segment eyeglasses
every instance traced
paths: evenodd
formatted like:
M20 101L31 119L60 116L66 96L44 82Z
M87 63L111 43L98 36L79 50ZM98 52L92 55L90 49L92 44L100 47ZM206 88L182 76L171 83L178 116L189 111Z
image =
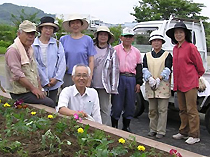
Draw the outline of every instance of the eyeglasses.
M75 77L80 78L87 79L88 77L88 75L86 74L76 74Z

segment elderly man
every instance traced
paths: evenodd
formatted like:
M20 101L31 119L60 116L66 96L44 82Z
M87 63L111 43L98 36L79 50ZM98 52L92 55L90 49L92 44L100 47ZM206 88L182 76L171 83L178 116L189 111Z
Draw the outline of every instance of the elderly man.
M97 123L102 123L100 112L99 100L97 92L95 89L86 87L91 73L91 71L89 67L85 65L76 65L73 67L72 74L72 79L74 83L74 85L64 88L60 94L58 104L56 111L64 115L71 116L75 114L82 114L82 117L92 117L94 121L99 122Z
M117 128L118 126L118 121L120 118L122 112L123 112L122 117L123 115L123 126L122 130L130 132L130 127L129 129L130 121L133 117L135 110L135 91L136 93L140 92L140 86L143 84L142 75L141 55L139 50L131 45L134 40L134 31L128 28L124 28L121 37L122 44L120 44L114 47L117 53L117 55L119 59L119 69L120 73L118 90L119 94L112 94L112 100L111 116L112 126Z
M43 104L47 106L54 107L56 107L54 103L51 99L46 97L41 86L37 71L37 68L33 53L33 50L31 46L33 43L35 36L36 31L36 27L35 24L27 20L25 20L19 25L18 36L14 41L14 42L7 50L6 55L5 53L6 66L7 88L8 92L9 91L12 98L17 100L18 99L22 99L24 103L39 104Z

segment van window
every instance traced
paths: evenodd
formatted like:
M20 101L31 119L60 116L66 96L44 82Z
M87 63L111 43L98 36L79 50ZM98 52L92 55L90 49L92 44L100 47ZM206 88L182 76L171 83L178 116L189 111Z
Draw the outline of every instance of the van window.
M150 33L153 31L158 29L158 27L139 27L141 28L136 28L134 31L136 35L135 34L135 39L133 45L134 46L139 49L141 53L146 53L150 51L151 51L152 47L150 43L149 44Z

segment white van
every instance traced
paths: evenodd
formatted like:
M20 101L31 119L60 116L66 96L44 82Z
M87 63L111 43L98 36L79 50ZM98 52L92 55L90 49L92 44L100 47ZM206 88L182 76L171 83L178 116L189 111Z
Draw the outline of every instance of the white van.
M166 35L166 31L171 28L173 28L176 23L180 21L182 21L186 24L187 28L191 30L192 32L192 43L195 44L199 52L200 52L203 63L203 65L206 71L204 75L203 76L206 80L206 81L210 82L210 75L209 70L207 66L207 54L206 41L204 28L201 20L185 19L175 18L171 16L169 20L155 21L151 21L141 22L134 26L133 31L134 29L135 35L135 41L133 46L137 47L141 52L143 58L144 54L147 52L151 51L151 46L149 42L149 37L151 32L155 30L158 30L162 32L166 41L163 45L163 49L171 53L172 53L174 45L171 43L171 39ZM205 96L198 96L198 100L197 103L198 107L198 111L205 114L205 120L207 129L210 134L210 94L206 94ZM142 89L142 94L141 92L139 96L138 94L137 97L136 110L135 117L141 115L145 109L145 105L148 104L146 96L145 97L144 84L141 89ZM178 108L178 106L176 92L173 91L173 75L172 78L172 88L171 86L172 91L172 95L170 99L169 100L169 108Z

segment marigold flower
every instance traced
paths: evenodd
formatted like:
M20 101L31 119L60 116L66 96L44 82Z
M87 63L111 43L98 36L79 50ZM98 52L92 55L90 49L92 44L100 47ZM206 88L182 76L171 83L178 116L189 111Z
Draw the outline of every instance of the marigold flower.
M32 111L31 114L31 115L35 115L37 113Z
M145 151L145 147L141 145L140 145L136 148L140 151Z
M78 130L78 133L83 133L84 132L83 128L78 128L77 132Z
M51 119L53 118L53 115L48 115L48 118Z
M10 107L11 105L7 103L6 104L5 102L4 107Z
M118 142L124 144L125 142L126 141L122 138L121 138L117 141L120 141Z

